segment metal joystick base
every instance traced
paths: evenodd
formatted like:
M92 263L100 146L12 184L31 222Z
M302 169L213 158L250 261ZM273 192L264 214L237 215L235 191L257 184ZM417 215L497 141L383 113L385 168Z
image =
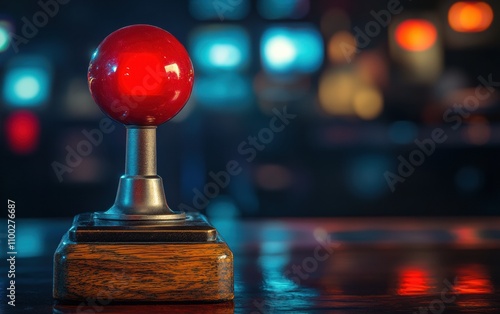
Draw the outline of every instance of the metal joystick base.
M120 179L117 195L114 205L107 211L94 213L94 217L98 219L126 221L133 220L181 220L186 218L186 214L182 212L175 212L170 209L166 201L162 180L157 174L156 145L156 126L127 126L127 140L125 173Z
M145 127L127 126L127 145L125 174L120 178L118 190L114 204L107 211L81 214L75 217L72 226L64 236L54 255L54 298L61 301L72 302L100 298L104 295L115 303L126 302L180 302L203 301L225 301L232 300L234 296L233 271L233 256L231 251L215 229L204 216L198 213L177 212L170 209L166 201L162 180L156 173L156 127Z

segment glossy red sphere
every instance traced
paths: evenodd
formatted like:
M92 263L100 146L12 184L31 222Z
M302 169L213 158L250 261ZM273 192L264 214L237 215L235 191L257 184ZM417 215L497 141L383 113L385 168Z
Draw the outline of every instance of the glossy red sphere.
M189 98L191 93L194 81L194 70L187 51L177 39L167 31L151 25L132 25L118 30L112 33L103 40L92 56L88 71L88 82L91 93L95 101L105 113L115 120L127 125L150 126L158 125L167 121L176 115L183 107Z

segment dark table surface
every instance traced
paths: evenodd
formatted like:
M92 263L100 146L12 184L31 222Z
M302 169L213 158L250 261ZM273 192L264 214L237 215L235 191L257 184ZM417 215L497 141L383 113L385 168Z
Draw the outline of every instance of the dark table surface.
M0 234L2 260L0 274L2 291L0 313L220 313L271 313L278 312L303 313L500 313L500 218L320 218L247 221L231 220L212 220L235 254L235 302L212 304L158 304L126 305L108 304L107 300L88 300L74 305L55 304L52 298L52 255L62 235L70 226L72 220L17 220L16 295L16 307L8 305L6 295L7 288L6 233Z

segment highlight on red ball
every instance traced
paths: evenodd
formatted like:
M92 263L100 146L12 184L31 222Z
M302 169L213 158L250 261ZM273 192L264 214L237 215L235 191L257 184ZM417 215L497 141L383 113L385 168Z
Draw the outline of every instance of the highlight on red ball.
M162 85L170 73L160 67L161 57L155 54L149 53L124 53L119 56L118 64L121 66L117 69L118 80L120 91L123 95L141 96L162 95Z
M106 37L93 54L89 65L88 78L89 88L94 99L103 111L112 118L127 125L150 126L158 125L171 119L183 108L191 93L194 81L194 70L187 51L173 35L163 29L149 25L132 25L118 30Z

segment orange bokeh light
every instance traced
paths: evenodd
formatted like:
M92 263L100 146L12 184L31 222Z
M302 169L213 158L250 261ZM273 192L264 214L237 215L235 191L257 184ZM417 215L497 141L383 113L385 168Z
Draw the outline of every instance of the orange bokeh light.
M450 8L448 14L448 20L451 28L458 32L480 32L488 29L492 22L494 14L490 5L484 2L461 1L453 4Z
M437 39L437 31L434 25L430 22L426 20L420 19L411 19L401 22L396 28L395 33L395 37L397 44L406 50L411 51L423 51L428 49L434 45Z

